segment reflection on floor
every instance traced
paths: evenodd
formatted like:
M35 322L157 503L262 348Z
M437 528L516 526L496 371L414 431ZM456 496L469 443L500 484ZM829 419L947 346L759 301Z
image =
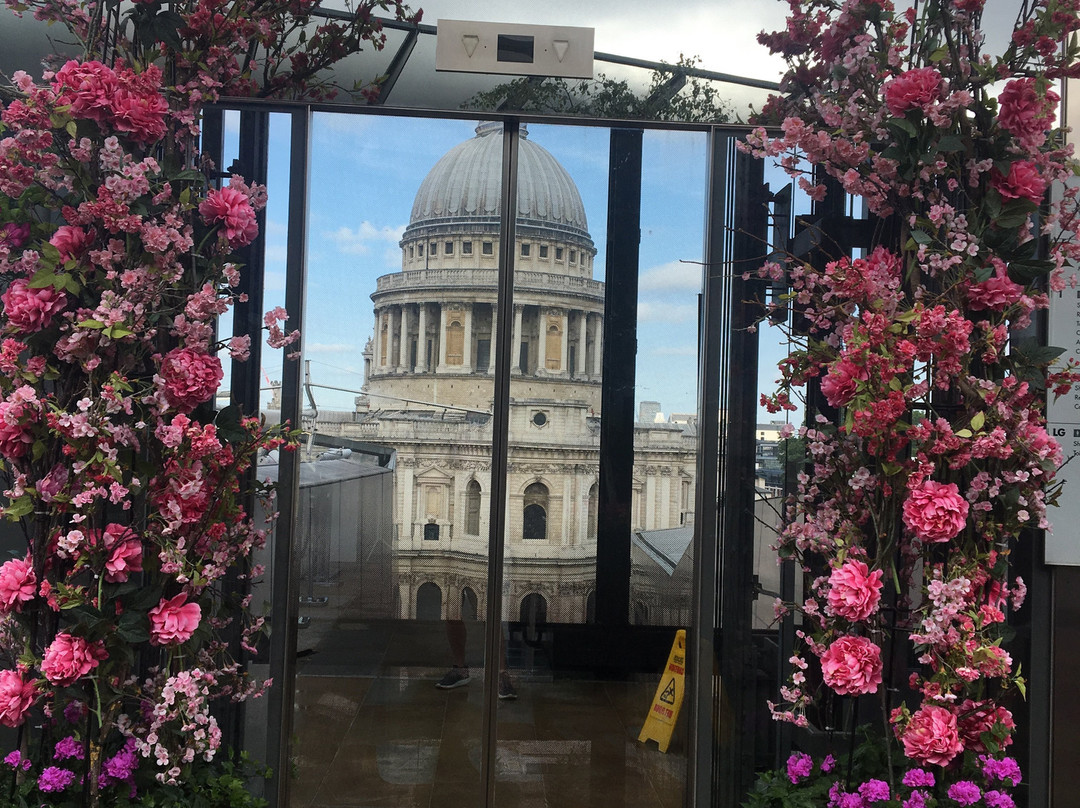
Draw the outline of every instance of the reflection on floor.
M401 667L393 675L353 676L303 674L298 677L293 745L294 775L291 785L291 808L474 808L482 803L480 772L483 681L474 669L471 684L448 691L433 687L443 670ZM498 808L677 808L682 805L685 776L686 716L680 720L667 755L659 752L654 743L642 744L636 740L651 702L657 682L601 682L559 678L514 671L519 699L499 702L495 795Z

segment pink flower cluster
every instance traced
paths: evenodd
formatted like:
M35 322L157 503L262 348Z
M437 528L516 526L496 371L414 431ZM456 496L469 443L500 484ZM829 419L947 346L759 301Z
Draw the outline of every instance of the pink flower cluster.
M967 500L960 496L958 488L955 483L942 483L931 480L927 480L911 490L903 506L903 524L920 539L927 542L944 542L954 538L964 529L968 515L969 507Z
M190 412L198 405L211 399L216 392L223 377L223 370L218 357L201 350L186 347L171 350L162 360L160 370L163 391L170 405L182 413Z
M115 70L97 61L79 62L71 59L53 76L52 87L57 95L57 104L68 106L73 117L90 120L121 133L138 143L147 144L161 139L166 132L165 117L170 108L160 91L162 79L161 70L152 64L139 74L124 66Z
M99 663L108 657L101 640L91 642L82 637L61 631L55 638L45 651L41 665L42 674L52 684L61 687L71 685L97 667Z
M880 599L883 572L880 568L871 572L863 561L849 560L831 572L828 583L829 589L827 598L828 610L832 615L854 621L864 621L877 610Z
M882 681L882 669L881 650L879 646L865 637L850 635L844 635L832 642L820 657L823 679L827 685L840 695L858 695L874 693Z

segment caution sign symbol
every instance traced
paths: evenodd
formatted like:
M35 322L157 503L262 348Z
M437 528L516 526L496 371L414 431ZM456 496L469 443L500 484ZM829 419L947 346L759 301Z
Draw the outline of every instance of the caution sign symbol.
M683 698L685 657L685 630L678 630L665 668L638 740L643 743L650 739L656 741L661 752L667 751Z
M659 700L670 705L674 705L676 698L675 680L674 677L668 682L668 684L659 695Z

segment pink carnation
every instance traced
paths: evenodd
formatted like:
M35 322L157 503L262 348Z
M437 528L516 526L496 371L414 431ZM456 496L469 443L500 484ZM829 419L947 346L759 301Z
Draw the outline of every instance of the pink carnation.
M197 603L187 603L187 595L182 593L169 600L163 600L148 612L151 622L151 643L157 645L175 645L185 642L198 627L201 619L201 609Z
M886 106L894 116L901 117L911 109L924 109L938 98L941 84L941 74L933 67L924 67L910 70L886 82L883 87Z
M1008 82L998 99L999 105L998 119L1001 126L1012 134L1025 146L1031 149L1038 148L1045 140L1045 132L1054 126L1056 106L1060 100L1059 96L1048 88L1043 95L1039 95L1035 78L1015 78Z
M864 620L876 611L879 603L883 572L879 569L869 573L867 565L863 561L852 560L844 563L841 567L833 569L829 577L828 608L833 615L855 621Z
M45 651L41 666L42 673L49 682L62 687L70 685L95 668L107 656L102 641L91 643L84 638L60 632Z
M0 613L9 613L13 610L20 611L23 603L31 601L35 597L37 582L31 559L28 557L24 559L13 559L6 562L0 567Z
M25 278L16 278L0 297L3 302L4 312L9 323L15 330L25 333L36 332L48 327L54 315L64 310L67 302L66 294L49 286L41 288L31 288Z
M190 348L178 348L169 352L162 361L160 372L165 395L170 405L183 412L189 412L199 404L209 400L214 396L223 377L221 362L216 356Z
M106 528L103 535L104 548L109 551L109 556L105 564L105 580L110 583L126 582L132 572L142 572L143 547L139 538L130 528L111 522Z
M845 635L834 641L821 656L821 663L823 678L826 684L840 695L857 695L873 693L882 682L882 664L879 646L865 637Z
M995 259L995 275L988 280L972 285L968 290L968 300L969 308L973 310L988 310L1001 311L1020 300L1024 293L1024 288L1013 281L1008 277L1006 265L1002 261Z
M927 480L911 491L903 506L903 522L920 539L927 542L943 542L952 539L964 528L969 510L968 502L960 495L957 486L952 483L945 484L931 480Z
M220 224L230 247L238 247L251 243L258 234L256 215L248 196L241 191L231 187L211 190L199 206L199 211L206 223L212 225Z
M165 119L169 109L168 103L159 91L161 83L161 70L152 65L139 74L123 68L117 75L121 86L112 101L112 122L116 130L124 133L135 142L146 144L160 140L166 133Z
M1037 204L1042 200L1046 187L1046 181L1041 177L1035 164L1029 161L1020 160L1011 163L1008 176L1004 176L995 169L991 175L991 184L1004 199L1027 199Z
M913 716L900 737L906 756L921 763L942 766L947 765L955 756L964 750L958 734L956 716L946 708L932 705L923 705Z
M112 100L119 87L116 75L111 68L97 61L88 61L83 64L71 59L53 76L52 87L58 94L57 103L69 105L73 116L88 119L102 123L108 120L111 114Z
M0 724L12 728L18 727L23 723L26 714L34 700L35 696L34 683L25 679L26 669L21 665L16 669L8 669L0 671Z

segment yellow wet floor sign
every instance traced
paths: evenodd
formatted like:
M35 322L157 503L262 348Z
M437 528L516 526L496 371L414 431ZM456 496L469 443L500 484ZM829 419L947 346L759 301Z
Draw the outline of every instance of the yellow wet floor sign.
M676 632L675 639L663 674L655 694L647 717L638 739L641 743L651 739L656 741L661 752L667 751L683 698L684 687L685 650L686 632L681 629Z

